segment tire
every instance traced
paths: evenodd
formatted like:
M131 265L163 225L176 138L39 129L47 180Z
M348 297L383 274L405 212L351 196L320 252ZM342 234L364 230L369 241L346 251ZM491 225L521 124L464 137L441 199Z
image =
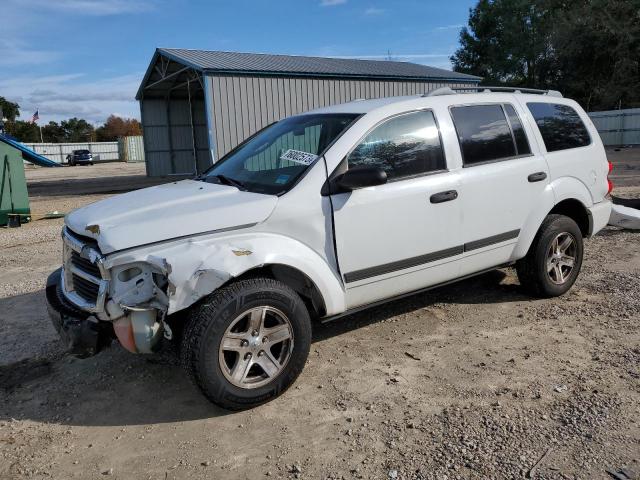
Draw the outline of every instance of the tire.
M308 356L311 340L311 322L306 306L297 293L283 283L267 278L252 278L235 282L211 294L202 302L192 308L190 318L183 332L180 351L181 361L192 380L210 401L225 409L234 410L248 409L264 403L283 393L295 380L301 372Z
M516 263L516 269L519 280L523 288L535 296L546 298L560 296L567 292L575 282L581 268L583 257L583 240L581 230L573 219L562 215L553 214L546 217L536 235L526 256Z

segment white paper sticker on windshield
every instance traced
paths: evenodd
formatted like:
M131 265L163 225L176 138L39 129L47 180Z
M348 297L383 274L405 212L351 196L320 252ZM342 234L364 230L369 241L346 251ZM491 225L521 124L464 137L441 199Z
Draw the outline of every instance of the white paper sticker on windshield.
M317 155L306 152L290 149L289 149L279 158L282 160L290 161L292 162L302 164L307 166L317 159Z

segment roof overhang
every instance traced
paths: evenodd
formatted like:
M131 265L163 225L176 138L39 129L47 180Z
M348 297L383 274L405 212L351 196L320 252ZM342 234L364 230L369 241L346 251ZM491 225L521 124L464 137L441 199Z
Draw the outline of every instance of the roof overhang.
M158 48L155 52L136 95L136 99L140 100L146 91L150 90L154 87L162 84L166 88L166 82L176 82L191 75L193 81L194 75L233 75L250 76L311 78L398 81L413 81L467 84L478 84L483 78L469 75L461 76L406 76L369 74L365 75L320 73L316 72L296 72L252 70L244 69L240 70L234 69L208 69L175 55L163 49Z

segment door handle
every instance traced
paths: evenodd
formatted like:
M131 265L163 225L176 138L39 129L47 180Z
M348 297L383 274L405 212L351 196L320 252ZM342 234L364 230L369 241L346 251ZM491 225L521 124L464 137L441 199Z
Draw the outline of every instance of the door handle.
M547 174L544 172L535 172L537 173L530 174L528 177L528 182L533 183L533 182L537 182L545 180L547 178Z
M430 202L434 204L441 203L454 200L458 197L458 192L454 190L449 191L441 192L434 194L430 196Z

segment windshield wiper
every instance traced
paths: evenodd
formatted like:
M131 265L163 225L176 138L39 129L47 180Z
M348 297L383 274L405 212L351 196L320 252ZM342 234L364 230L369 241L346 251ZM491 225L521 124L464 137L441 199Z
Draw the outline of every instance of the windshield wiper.
M238 180L229 177L221 174L217 174L219 175L213 175L212 178L217 178L220 182L228 185L233 186L241 190L247 190L246 185L242 182Z

